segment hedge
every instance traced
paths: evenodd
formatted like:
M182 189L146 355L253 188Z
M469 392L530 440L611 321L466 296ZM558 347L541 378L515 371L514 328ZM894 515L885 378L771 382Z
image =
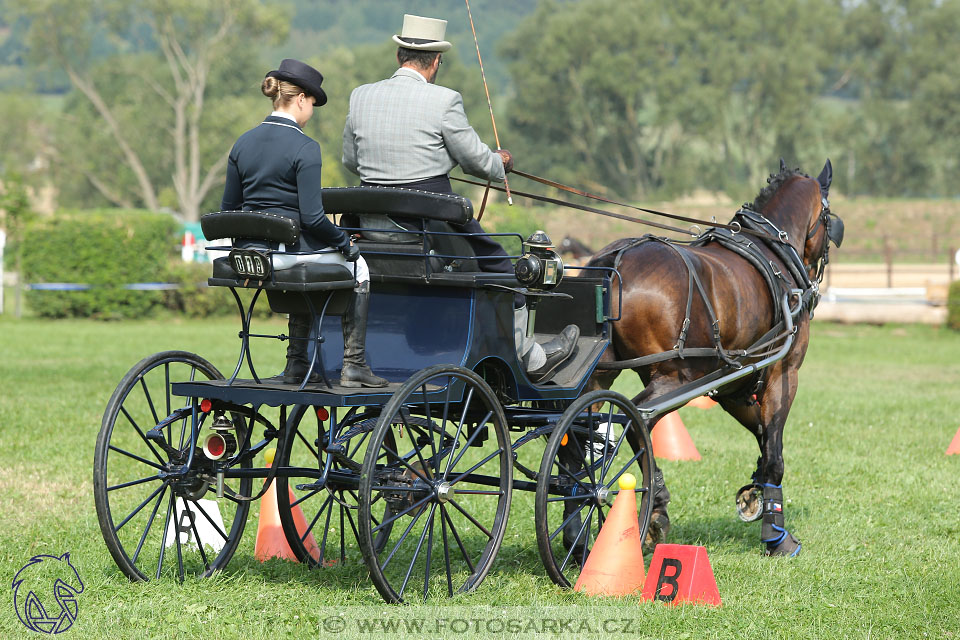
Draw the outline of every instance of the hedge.
M950 328L954 330L960 331L960 280L956 280L951 283L948 291L947 302L948 312L946 324Z
M228 287L209 287L205 285L211 273L211 263L184 263L178 257L169 264L165 281L179 285L178 287L164 292L164 305L169 310L193 318L201 318L213 316L231 315L239 318L239 312L236 301ZM271 315L266 295L261 293L254 311L254 317L265 318ZM250 289L238 290L243 305L248 305L253 294Z
M162 291L124 290L124 284L162 282L167 278L167 267L176 250L177 223L170 215L144 211L111 209L107 210L60 211L50 217L37 220L27 228L24 237L23 277L26 283L74 283L90 285L91 289L84 291L28 290L25 298L33 313L47 317L137 318L150 314L164 300Z

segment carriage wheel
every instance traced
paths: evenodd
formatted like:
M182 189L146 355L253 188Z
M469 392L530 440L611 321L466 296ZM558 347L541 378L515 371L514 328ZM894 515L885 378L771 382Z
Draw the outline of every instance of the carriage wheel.
M645 537L653 505L651 491L654 463L649 435L636 409L628 399L616 392L600 390L581 396L562 415L548 441L541 464L535 498L535 522L539 551L548 575L558 586L569 587L575 583L619 489L618 480L625 472L637 476L638 518L641 541Z
M218 370L203 358L186 351L165 351L143 359L126 374L108 402L96 444L93 484L96 508L103 537L117 565L131 580L142 581L174 574L181 580L187 575L208 576L226 566L240 542L250 503L215 497L215 478L199 451L188 474L174 478L167 474L182 468L193 445L191 434L213 419L199 411L188 411L162 428L163 443L148 440L146 433L183 407L190 408L198 399L172 396L171 383L199 379L224 379ZM225 495L250 496L251 479L225 482Z
M369 437L377 422L378 417L362 412L342 421L337 430L338 441L332 454L326 451L332 411L327 408L298 406L290 413L284 446L276 461L277 465L323 470L329 458L332 472L323 486L317 486L317 477L277 477L277 500L280 519L287 542L299 561L312 567L332 565L345 562L349 548L355 550L359 534L357 525L358 491L361 463ZM392 528L391 522L379 531L374 541L378 550L383 549ZM388 507L382 499L375 511L380 512L375 524L380 524Z
M365 453L359 491L359 524L361 549L376 588L387 602L402 602L409 587L425 600L430 596L473 591L489 572L505 533L512 488L512 456L504 412L490 386L474 372L460 367L441 365L423 369L405 382L386 404ZM376 534L392 525L394 534L381 550L375 545ZM373 507L385 500L390 513L378 523L373 517Z

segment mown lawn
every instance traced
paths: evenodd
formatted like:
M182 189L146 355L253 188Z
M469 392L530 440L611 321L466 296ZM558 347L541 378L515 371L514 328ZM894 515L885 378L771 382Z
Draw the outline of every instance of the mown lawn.
M700 462L662 463L671 492L672 542L706 545L723 601L722 608L637 605L636 599L597 600L559 590L545 577L535 545L532 494L515 494L507 536L493 571L476 593L433 606L387 607L370 585L357 552L344 565L315 571L277 560L262 565L253 559L257 507L253 507L242 546L225 572L213 578L131 584L118 572L100 536L91 488L94 444L107 398L124 373L142 357L168 348L195 351L229 372L237 351L236 322L223 320L104 323L77 321L1 320L0 329L0 575L7 577L6 608L0 608L0 637L33 637L16 619L10 581L32 555L69 553L85 584L76 624L64 636L80 638L172 637L243 638L398 636L356 626L356 620L425 620L426 626L409 637L496 637L510 619L520 622L517 638L534 629L548 632L541 637L680 638L956 638L960 631L960 457L943 455L960 424L960 334L921 326L876 327L815 324L798 396L785 433L787 526L804 544L800 558L772 560L762 557L758 523L742 524L735 517L732 497L754 468L757 452L754 438L717 409L680 412L703 458ZM257 352L279 368L281 349L263 345ZM617 389L635 394L639 383L624 376ZM328 621L338 614L345 620L342 632Z

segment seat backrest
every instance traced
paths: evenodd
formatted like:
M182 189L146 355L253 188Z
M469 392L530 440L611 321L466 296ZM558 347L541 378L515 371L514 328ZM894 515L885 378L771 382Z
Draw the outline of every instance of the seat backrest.
M473 218L473 207L468 199L458 195L437 193L412 189L381 186L362 186L360 187L346 187L322 188L322 195L324 208L328 214L381 214L393 217L422 218L457 224L464 224Z
M208 240L217 240L226 238L262 240L294 245L300 237L300 227L298 221L288 217L266 212L244 211L221 211L202 215L200 221L204 237Z

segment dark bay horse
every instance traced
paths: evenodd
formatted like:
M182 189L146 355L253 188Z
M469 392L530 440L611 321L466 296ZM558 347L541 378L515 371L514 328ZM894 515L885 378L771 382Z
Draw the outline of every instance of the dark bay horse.
M797 390L798 372L808 348L810 311L818 298L817 290L828 255L828 239L839 247L843 232L842 221L830 212L827 196L833 173L828 160L817 180L784 166L768 179L768 186L737 215L751 214L770 223L768 239L751 238L774 267L781 293L804 288L812 301L795 318L795 340L784 358L746 377L716 389L715 398L725 410L756 436L761 451L752 482L737 496L743 520L763 519L761 535L768 555L797 555L801 544L784 526L782 488L783 473L782 440L784 426ZM622 361L673 350L678 343L702 351L720 344L724 350L745 350L756 344L774 326L783 295L776 300L768 279L746 258L714 241L690 248L660 241L619 241L602 250L590 261L591 266L612 266L616 263L622 277L622 317L613 324L612 342L603 358L610 361ZM675 358L634 368L646 388L632 400L639 406L730 363L717 356ZM670 525L667 510L669 496L658 468L655 472L656 492L650 530L653 543L663 540ZM593 388L609 388L623 369L599 370L591 382ZM781 255L796 250L796 267L792 275ZM694 288L688 271L691 266L702 286ZM779 254L770 247L780 241ZM688 316L690 328L682 330ZM742 360L748 364L760 358Z

